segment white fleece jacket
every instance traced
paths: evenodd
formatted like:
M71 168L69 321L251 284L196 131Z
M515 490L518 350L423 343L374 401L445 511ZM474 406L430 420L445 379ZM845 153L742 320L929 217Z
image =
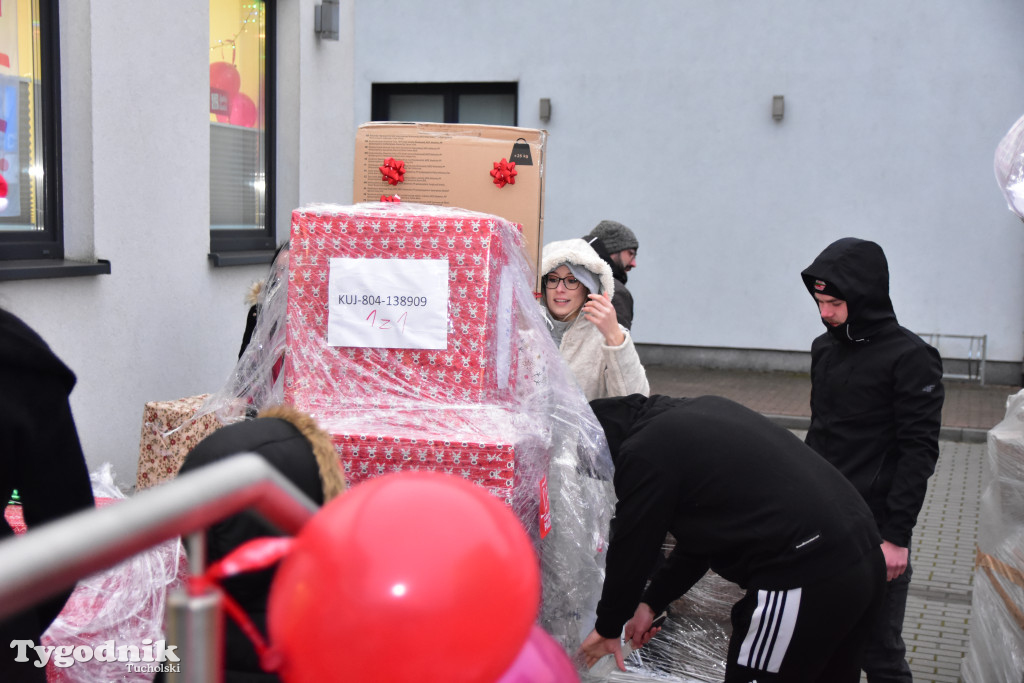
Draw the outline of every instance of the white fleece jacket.
M580 314L565 331L559 347L560 353L571 369L587 400L638 393L648 396L650 389L646 374L628 330L620 325L625 340L618 346L609 346L596 326ZM572 239L552 242L544 246L542 254L541 272L546 275L566 263L584 267L592 273L600 284L598 293L608 292L614 297L614 282L611 269L583 239ZM548 323L553 326L552 318L542 298L541 303Z

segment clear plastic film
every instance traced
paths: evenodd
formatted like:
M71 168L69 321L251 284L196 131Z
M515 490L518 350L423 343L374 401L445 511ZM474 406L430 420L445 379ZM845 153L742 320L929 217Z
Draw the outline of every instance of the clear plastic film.
M973 583L969 647L962 666L964 683L983 683L1020 680L1024 665L1024 391L1009 397L1005 418L989 432L987 453L988 461L981 500L976 565Z
M249 342L224 386L219 392L209 397L195 419L205 414L215 413L220 423L229 424L254 416L261 408L283 403L283 379L281 371L286 347L286 315L288 279L289 244L286 243L278 252L264 280L258 283L255 304L258 310L257 322Z
M994 170L998 184L1006 199L1009 209L1024 220L1024 117L1020 117L1000 142L995 153Z
M179 538L157 545L114 566L80 580L62 611L43 635L41 644L63 649L52 654L47 665L47 678L52 683L108 683L112 681L152 681L156 671L133 671L125 660L118 661L120 648L124 647L127 658L137 650L139 659L156 656L162 638L166 597L169 591L180 586L187 575L187 564ZM126 497L115 483L111 466L108 462L91 475L93 493L99 504L114 504ZM140 665L157 663L136 661L140 669L153 668Z
M612 466L603 432L551 338L534 293L536 274L526 258L518 227L496 216L450 208L402 203L375 202L350 206L316 205L294 211L290 245L281 251L261 291L260 312L252 340L225 387L208 399L201 412L215 412L226 422L285 400L313 416L331 436L350 485L398 470L433 470L463 477L484 487L514 510L537 549L544 579L539 623L573 654L593 625L603 579L607 532L614 505Z
M732 607L745 593L739 586L710 571L683 596L671 603L662 629L650 642L639 650L633 651L624 659L628 671L623 672L603 661L594 666L594 673L586 671L582 678L585 683L609 682L634 683L645 681L665 681L685 683L716 683L723 680L731 631L730 617ZM662 552L667 555L674 546L674 539L669 535Z

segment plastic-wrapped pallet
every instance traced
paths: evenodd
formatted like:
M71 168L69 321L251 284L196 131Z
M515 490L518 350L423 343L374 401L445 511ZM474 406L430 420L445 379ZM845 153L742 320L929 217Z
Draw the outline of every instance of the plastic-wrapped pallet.
M432 469L477 482L507 503L520 519L537 547L544 577L541 624L572 652L591 628L601 587L608 525L614 505L611 483L612 466L603 433L546 329L532 288L536 277L524 254L522 237L515 225L495 216L450 208L411 204L378 202L349 206L318 205L294 211L291 242L280 253L261 292L261 311L251 342L222 391L212 395L204 408L228 422L283 400L310 414L330 433L351 484L399 470Z
M43 635L41 645L76 652L88 652L91 656L86 660L54 654L47 664L47 678L50 683L105 683L109 681L153 681L156 671L170 666L160 662L126 662L117 658L120 652L117 648L135 648L151 654L162 645L166 599L171 590L183 586L187 578L187 563L180 540L176 538L163 542L79 581L62 611ZM126 497L115 483L110 463L106 463L100 470L91 474L93 493L99 505L115 504Z
M989 432L987 451L988 463L981 502L976 566L973 585L969 648L962 667L964 683L1017 683L1024 680L1024 390L1008 398L1005 418Z

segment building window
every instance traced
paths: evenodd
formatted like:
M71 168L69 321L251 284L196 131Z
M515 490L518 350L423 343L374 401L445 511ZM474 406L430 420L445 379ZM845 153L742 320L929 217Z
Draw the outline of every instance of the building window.
M58 260L64 257L62 226L60 172L59 44L57 0L9 0L0 3L0 180L0 260Z
M517 83L399 83L395 84L373 84L372 89L372 119L376 121L408 121L446 123L460 123L517 126Z
M274 87L275 3L271 0L210 0L210 174L210 256L215 265L236 265L271 261L276 247L274 225Z

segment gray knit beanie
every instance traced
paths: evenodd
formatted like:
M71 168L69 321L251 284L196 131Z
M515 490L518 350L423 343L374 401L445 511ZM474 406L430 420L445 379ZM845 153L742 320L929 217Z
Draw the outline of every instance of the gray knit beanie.
M619 222L608 220L603 220L585 237L588 241L594 238L599 238L610 255L628 249L638 249L638 241L632 230Z

